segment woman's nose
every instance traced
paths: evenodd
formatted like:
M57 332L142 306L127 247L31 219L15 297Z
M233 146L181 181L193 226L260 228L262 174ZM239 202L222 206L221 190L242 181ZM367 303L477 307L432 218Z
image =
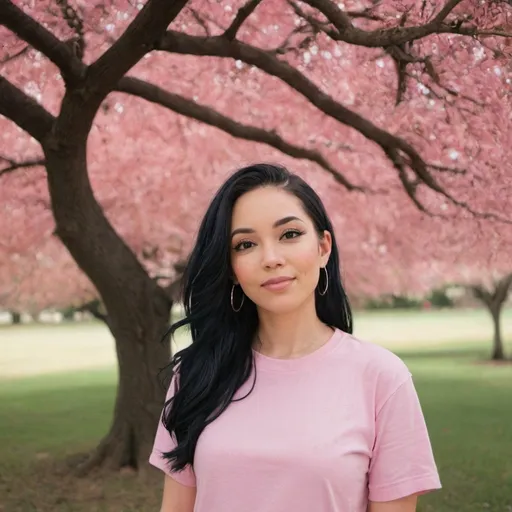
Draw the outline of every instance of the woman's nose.
M281 253L277 247L273 244L269 244L263 247L262 261L262 265L266 268L275 268L284 265L284 259Z

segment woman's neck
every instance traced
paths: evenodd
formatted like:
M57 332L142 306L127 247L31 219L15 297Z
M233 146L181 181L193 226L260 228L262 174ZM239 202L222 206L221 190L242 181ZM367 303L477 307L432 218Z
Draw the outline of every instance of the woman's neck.
M259 311L259 326L254 346L255 350L269 357L286 359L299 357L309 354L324 345L332 337L333 330L322 322L317 316L314 302L299 310L285 314L277 314L264 311Z

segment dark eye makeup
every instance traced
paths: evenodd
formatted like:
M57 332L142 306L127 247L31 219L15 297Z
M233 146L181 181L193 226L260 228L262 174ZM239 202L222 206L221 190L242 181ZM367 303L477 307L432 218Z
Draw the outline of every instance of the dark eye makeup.
M306 232L296 229L288 229L281 235L280 240L291 240L298 237L303 235ZM239 252L250 248L255 245L252 241L246 240L242 240L232 248L235 252Z

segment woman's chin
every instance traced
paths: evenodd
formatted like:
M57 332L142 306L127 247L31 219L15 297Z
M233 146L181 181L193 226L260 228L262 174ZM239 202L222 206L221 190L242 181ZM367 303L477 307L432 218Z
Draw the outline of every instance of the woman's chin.
M268 314L275 314L277 315L288 314L299 311L304 308L304 301L298 300L297 296L289 295L291 296L281 295L282 296L277 296L271 300L263 300L256 304L258 309L263 311Z

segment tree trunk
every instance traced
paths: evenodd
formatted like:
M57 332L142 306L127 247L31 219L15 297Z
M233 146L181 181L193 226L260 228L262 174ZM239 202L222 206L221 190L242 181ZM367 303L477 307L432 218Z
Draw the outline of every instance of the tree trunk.
M108 326L115 339L119 370L119 381L113 421L109 432L88 460L79 469L81 475L100 465L112 468L120 468L126 466L137 468L146 463L155 433L164 399L165 391L158 381L158 371L169 362L170 344L160 342L169 321L171 302L163 290L151 279L134 254L109 223L94 196L87 173L85 143L54 141L50 147L45 147L48 183L56 227L56 233L79 266L90 279L99 292L108 315Z
M492 360L500 361L505 359L504 349L500 322L501 314L503 303L496 303L490 305L490 312L492 316L494 329L493 347Z
M108 433L87 461L78 467L77 474L82 475L99 466L116 470L125 467L136 469L143 467L147 462L154 438L164 399L164 391L157 378L158 371L165 365L169 358L169 345L158 342L169 321L168 313L159 319L154 317L150 323L134 323L129 312L117 320L119 330L115 336L118 362L119 376L117 393L112 424ZM143 331L146 336L140 336Z
M15 325L21 324L21 315L19 312L15 311L11 311L12 320L12 324Z
M475 297L482 301L490 312L493 320L494 332L493 345L492 360L501 361L505 359L505 355L500 323L501 317L501 312L508 295L509 290L512 285L512 274L509 274L497 281L493 290L489 291L480 285L473 285L471 288Z

